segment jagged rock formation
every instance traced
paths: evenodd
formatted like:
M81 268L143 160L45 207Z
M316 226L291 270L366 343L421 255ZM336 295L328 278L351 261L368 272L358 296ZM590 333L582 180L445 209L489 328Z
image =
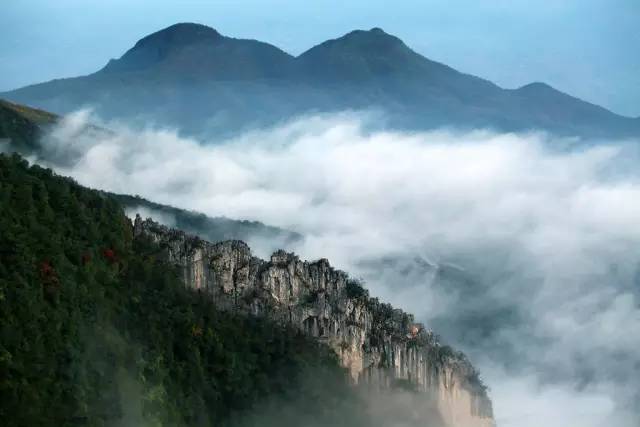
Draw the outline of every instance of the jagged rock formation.
M331 346L349 372L354 383L372 389L408 388L424 395L424 405L436 408L444 424L451 427L486 427L494 425L491 403L476 371L464 355L440 344L433 333L414 321L413 316L370 297L363 287L344 272L332 268L326 258L313 262L301 261L296 255L277 250L268 261L252 256L250 249L243 241L226 241L213 244L137 216L134 225L135 236L147 236L160 245L167 260L181 269L187 286L208 294L221 309L243 311L250 314L267 316L291 324Z

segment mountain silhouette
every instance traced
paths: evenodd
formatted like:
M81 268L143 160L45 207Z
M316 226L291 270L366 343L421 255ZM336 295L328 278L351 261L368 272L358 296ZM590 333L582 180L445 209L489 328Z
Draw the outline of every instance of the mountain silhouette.
M148 127L149 123L174 127L187 134L212 137L277 123L302 114L348 110L372 110L381 112L385 120L381 125L402 129L421 130L446 127L467 130L480 128L500 131L544 131L585 138L623 138L640 136L640 120L617 115L605 109L561 92L543 83L533 83L517 89L504 89L487 80L460 72L446 65L429 59L415 52L400 39L377 28L353 31L339 38L326 41L295 57L268 43L228 37L209 27L200 24L180 23L169 27L141 39L119 59L112 59L100 70L90 75L41 83L0 94L4 98L61 114L85 107L93 108L100 116Z
M215 30L206 26L197 24L177 24L152 34L139 41L119 59L110 61L99 73L114 74L145 72L171 80L188 78L215 79L248 79L279 76L291 63L294 58L272 45L252 40L241 40L222 36Z

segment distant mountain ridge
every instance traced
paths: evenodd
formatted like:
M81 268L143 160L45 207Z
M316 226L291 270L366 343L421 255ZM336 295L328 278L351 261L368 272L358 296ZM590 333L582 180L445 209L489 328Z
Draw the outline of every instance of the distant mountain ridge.
M326 41L295 57L274 46L264 42L226 37L210 27L198 24L183 23L171 26L141 39L120 58L110 60L105 67L91 75L42 83L0 94L8 99L63 114L88 105L104 118L123 120L134 124L153 123L177 128L188 134L208 136L237 132L252 127L269 125L306 113L370 109L383 111L388 125L396 128L418 130L448 127L463 129L487 128L502 131L544 130L564 135L588 138L624 138L640 136L640 118L627 118L561 92L543 83L533 83L514 90L501 88L493 83L428 59L412 50L400 39L376 28L367 31L357 30L335 39Z

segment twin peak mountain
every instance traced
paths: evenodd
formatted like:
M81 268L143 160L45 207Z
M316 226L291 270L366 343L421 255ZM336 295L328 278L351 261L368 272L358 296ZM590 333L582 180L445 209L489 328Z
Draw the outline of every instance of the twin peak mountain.
M393 75L407 77L425 72L438 73L455 72L450 67L429 60L414 52L399 39L377 28L366 31L359 30L353 31L340 38L324 42L295 57L270 44L254 40L239 39L223 36L217 31L204 25L184 23L174 25L145 37L139 41L119 59L112 60L99 72L104 73L114 73L151 71L166 78L239 79L279 79L309 81L316 79L341 81L346 80L358 81Z
M87 76L55 80L1 93L0 97L62 115L89 106L100 118L145 126L154 124L177 129L184 134L209 140L259 127L270 126L308 114L359 111L373 112L381 119L375 123L378 127L414 131L447 128L462 130L486 129L501 132L543 131L583 139L640 137L640 118L624 117L561 92L543 83L533 83L517 89L505 89L487 80L460 72L444 64L428 59L409 48L402 40L377 28L366 31L356 30L336 39L326 41L295 57L274 46L260 41L227 37L204 25L183 23L171 26L141 39L120 58L110 60L105 67Z

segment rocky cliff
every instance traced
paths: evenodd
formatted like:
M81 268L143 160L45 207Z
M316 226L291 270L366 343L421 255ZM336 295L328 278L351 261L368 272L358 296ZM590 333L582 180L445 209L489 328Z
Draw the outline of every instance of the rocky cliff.
M417 392L423 407L435 408L445 427L488 427L494 425L491 403L476 371L464 355L440 344L433 332L414 322L413 316L370 297L367 291L344 272L332 268L326 258L313 262L302 261L293 254L277 250L268 261L252 256L250 249L243 241L226 241L214 244L136 216L134 227L135 235L151 238L163 248L162 256L181 270L187 286L208 294L221 309L242 311L252 315L267 316L290 324L326 343L336 352L355 384L370 390L388 390L397 388Z

